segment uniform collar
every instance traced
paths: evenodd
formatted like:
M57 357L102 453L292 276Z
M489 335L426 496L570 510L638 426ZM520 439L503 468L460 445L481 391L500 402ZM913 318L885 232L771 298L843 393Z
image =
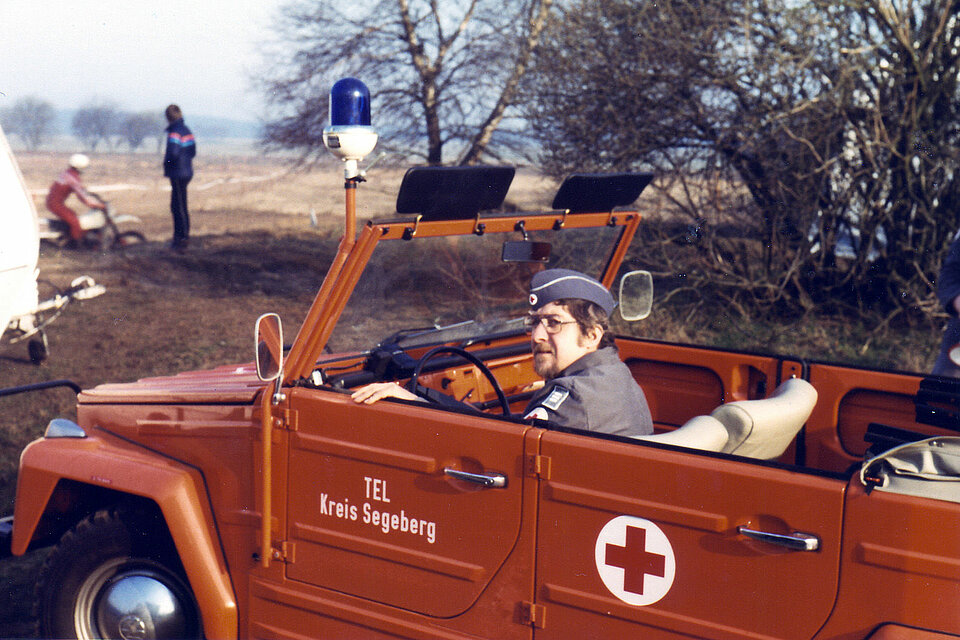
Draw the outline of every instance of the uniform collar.
M578 373L592 366L606 363L612 355L619 360L614 347L603 347L582 356L571 364L565 369L559 373L558 378Z

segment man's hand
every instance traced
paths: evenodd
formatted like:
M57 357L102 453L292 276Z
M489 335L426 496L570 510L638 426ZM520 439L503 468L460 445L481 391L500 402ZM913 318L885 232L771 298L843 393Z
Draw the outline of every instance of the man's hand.
M423 399L394 382L383 382L366 385L356 390L350 397L357 403L372 404L384 398L395 398L409 400L421 401Z
M960 296L956 296L952 302L952 306L954 310L957 315L960 315Z

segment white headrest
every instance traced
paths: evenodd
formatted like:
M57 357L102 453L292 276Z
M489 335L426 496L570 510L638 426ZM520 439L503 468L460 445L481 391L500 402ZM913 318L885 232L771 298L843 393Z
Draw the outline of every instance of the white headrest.
M782 454L811 414L817 399L817 392L811 384L798 378L791 378L782 383L768 398L758 400L738 401L725 404L713 411L710 415L722 423L728 431L728 440L722 452L761 459L774 459Z

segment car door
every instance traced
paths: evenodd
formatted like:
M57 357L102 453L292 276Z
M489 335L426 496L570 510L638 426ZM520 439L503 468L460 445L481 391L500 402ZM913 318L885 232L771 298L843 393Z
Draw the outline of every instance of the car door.
M542 466L550 471L541 478L536 586L536 597L540 624L534 638L619 637L671 638L676 637L725 638L737 637L808 638L826 621L836 596L844 482L839 476L817 475L719 454L708 454L576 433L550 431L541 437ZM776 534L778 543L816 541L816 550L801 551L745 536L740 527L762 534Z
M291 434L289 448L288 541L295 546L294 558L286 568L289 579L433 617L450 618L466 612L488 587L510 616L517 603L532 596L529 566L526 587L512 577L523 573L513 568L497 581L498 572L512 554L526 553L525 564L532 565L532 533L528 545L518 545L524 499L524 435L527 425L436 409L426 404L382 401L370 406L354 404L347 395L299 388L291 393L290 406L296 417L296 430ZM529 491L536 491L535 479L527 480Z

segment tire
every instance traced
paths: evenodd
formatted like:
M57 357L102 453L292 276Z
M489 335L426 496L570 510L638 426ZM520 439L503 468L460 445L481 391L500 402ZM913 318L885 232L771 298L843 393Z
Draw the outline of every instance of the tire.
M46 338L41 333L41 337L30 339L27 346L28 348L28 352L31 362L35 365L39 365L46 360L48 353Z
M82 639L104 638L179 639L202 638L202 626L198 608L162 519L159 515L113 508L99 511L82 520L62 537L43 564L37 585L37 602L40 637Z
M145 243L147 238L139 231L125 231L118 234L114 239L112 246L116 249L121 249L128 246Z

